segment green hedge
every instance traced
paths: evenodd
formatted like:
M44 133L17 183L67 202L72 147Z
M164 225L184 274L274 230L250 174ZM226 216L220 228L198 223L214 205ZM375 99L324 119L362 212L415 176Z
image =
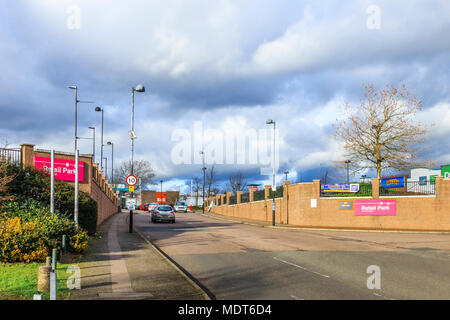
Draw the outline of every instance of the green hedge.
M8 185L8 193L15 195L20 202L30 198L46 205L50 205L50 176L32 167L28 167L23 169L18 166L10 165L7 170L8 174L16 176ZM90 235L95 234L97 225L97 204L88 194L79 191L79 225L83 228L87 230ZM65 216L72 220L74 217L73 213L74 209L74 187L62 181L55 181L55 209Z

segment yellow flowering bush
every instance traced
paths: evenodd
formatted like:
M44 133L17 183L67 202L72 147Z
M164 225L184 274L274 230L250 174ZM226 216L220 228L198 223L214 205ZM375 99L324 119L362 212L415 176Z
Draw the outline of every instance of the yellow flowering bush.
M89 232L80 230L73 236L71 238L69 242L69 250L76 253L81 253L85 251L88 247L88 242L89 238L88 233Z
M10 218L0 219L0 262L19 262L44 261L46 256L48 255L48 250L45 242L43 239L43 229L35 222L24 222L18 217Z
M74 253L82 253L87 249L89 237L88 233L85 229L76 226L74 222L62 214L58 213L54 214L50 212L48 207L31 199L26 199L19 202L12 202L4 204L0 212L0 262L43 262L53 248L61 249L63 234L67 237L68 242L67 251Z

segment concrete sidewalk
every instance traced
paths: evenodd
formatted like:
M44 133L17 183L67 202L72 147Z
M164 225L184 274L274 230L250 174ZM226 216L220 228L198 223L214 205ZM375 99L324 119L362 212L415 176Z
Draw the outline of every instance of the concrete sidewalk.
M203 300L208 297L178 270L151 245L136 232L129 234L128 229L128 210L111 217L100 226L98 232L99 236L91 241L87 253L83 255L78 265L81 272L81 289L72 292L68 299L81 300L91 300L95 299L106 300L121 300L164 299Z

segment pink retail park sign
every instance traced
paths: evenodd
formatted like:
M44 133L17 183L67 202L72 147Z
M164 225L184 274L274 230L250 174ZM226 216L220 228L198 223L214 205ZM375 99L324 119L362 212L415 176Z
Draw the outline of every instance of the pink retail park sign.
M54 169L55 173L55 179L57 180L70 181L75 182L75 160L59 159L55 159ZM40 157L34 156L34 164L37 169L46 173L50 174L51 168L51 158L44 157ZM79 174L78 181L83 183L84 179L84 162L79 161Z
M355 216L364 216L368 215L377 216L384 216L382 215L395 216L396 214L396 200L355 200Z

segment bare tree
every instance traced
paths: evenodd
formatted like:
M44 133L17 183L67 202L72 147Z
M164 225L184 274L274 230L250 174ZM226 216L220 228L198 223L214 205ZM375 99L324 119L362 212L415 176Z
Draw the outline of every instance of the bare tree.
M214 192L216 188L215 189L215 185L217 181L216 173L214 169L214 165L212 165L212 167L208 170L206 172L205 181L206 179L205 183L207 191L207 197L211 196Z
M139 179L141 179L141 185L155 184L153 180L155 176L153 170L149 161L145 160L134 160L133 170L133 174ZM131 172L131 161L123 161L119 167L115 172L114 177L115 183L125 183L126 178Z
M247 180L245 179L244 178L242 173L240 172L239 172L234 175L230 176L227 184L227 188L232 190L231 191L234 193L236 193L238 191L243 191L247 186Z
M196 201L195 200L195 205L198 206L199 191L200 193L202 189L201 179L199 177L195 176L196 177L192 177L193 185L193 192L195 193L195 197Z
M372 84L363 85L365 92L365 99L360 101L360 106L352 107L347 102L344 106L345 116L343 120L337 120L335 128L335 137L343 141L346 157L353 165L353 173L369 168L377 169L377 178L380 178L383 170L390 169L403 170L413 165L421 165L417 160L420 144L425 141L424 136L428 130L415 120L416 113L421 109L422 105L419 99L411 96L404 85L400 90L390 84L383 90L377 91Z

